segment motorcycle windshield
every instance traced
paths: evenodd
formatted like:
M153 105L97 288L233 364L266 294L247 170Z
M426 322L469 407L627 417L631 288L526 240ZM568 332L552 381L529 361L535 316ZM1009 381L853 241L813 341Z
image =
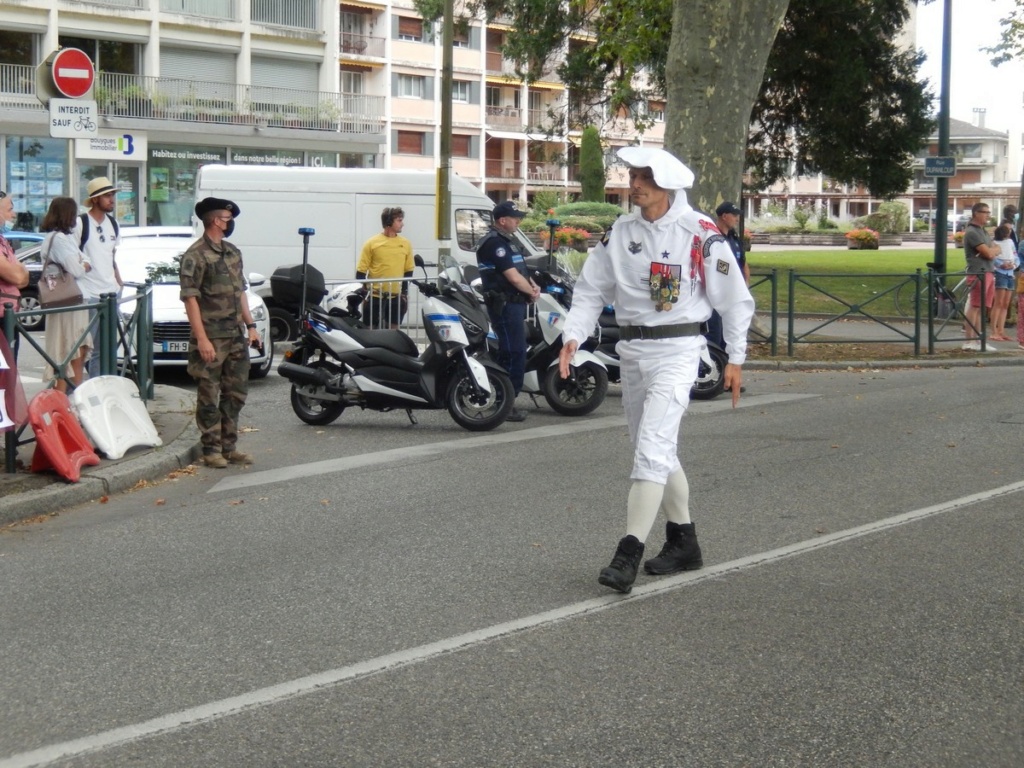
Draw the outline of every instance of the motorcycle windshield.
M474 295L468 281L465 276L461 263L449 254L442 254L439 259L438 274L438 288L443 292L447 289L463 296L475 305Z

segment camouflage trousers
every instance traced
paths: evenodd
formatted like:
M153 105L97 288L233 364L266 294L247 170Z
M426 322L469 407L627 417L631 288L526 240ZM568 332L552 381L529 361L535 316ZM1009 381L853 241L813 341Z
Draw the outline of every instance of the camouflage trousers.
M214 347L216 356L212 363L203 362L194 339L190 344L188 356L188 372L198 383L197 398L196 422L201 433L201 444L204 455L225 453L235 450L238 437L238 418L247 396L250 363L245 338L239 336L231 338L218 338L210 340Z

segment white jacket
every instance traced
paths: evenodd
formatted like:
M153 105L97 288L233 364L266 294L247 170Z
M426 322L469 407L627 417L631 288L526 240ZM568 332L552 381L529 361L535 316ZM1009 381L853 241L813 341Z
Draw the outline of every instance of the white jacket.
M722 315L724 337L728 350L730 363L741 365L745 362L748 328L754 313L754 302L730 247L710 218L693 210L688 204L684 193L678 192L672 206L664 216L653 222L645 221L638 210L621 217L587 259L574 289L571 309L564 325L563 338L581 344L593 331L603 307L612 303L619 324L651 326L708 321L714 308ZM651 295L651 275L654 270L666 270L678 278L677 301L669 303L668 308L658 311Z

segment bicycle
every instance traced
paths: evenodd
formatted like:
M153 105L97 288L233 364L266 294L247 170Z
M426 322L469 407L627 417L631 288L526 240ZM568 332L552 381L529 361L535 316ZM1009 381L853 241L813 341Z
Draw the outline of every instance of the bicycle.
M86 116L82 116L77 119L74 125L74 129L77 131L91 131L96 129L96 123Z
M967 275L961 275L959 281L950 287L946 283L945 278L954 276L958 273L944 275L931 270L921 282L919 290L915 281L908 281L899 286L894 295L894 303L897 313L904 317L913 317L918 303L923 304L922 316L927 316L929 295L928 274L932 276L933 287L932 289L936 304L935 316L944 319L958 314L963 315L968 294ZM935 265L930 263L929 269L934 270Z

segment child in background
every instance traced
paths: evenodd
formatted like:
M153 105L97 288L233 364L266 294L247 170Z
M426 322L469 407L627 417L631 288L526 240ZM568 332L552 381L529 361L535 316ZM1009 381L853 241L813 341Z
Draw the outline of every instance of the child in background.
M1015 289L1015 279L1014 272L1020 262L1014 247L1010 226L1003 224L995 229L994 238L1001 253L996 257L994 266L995 288L995 295L992 313L992 334L990 338L994 341L1011 341L1005 334L1005 325L1010 299ZM1020 323L1018 319L1018 336L1020 336Z

